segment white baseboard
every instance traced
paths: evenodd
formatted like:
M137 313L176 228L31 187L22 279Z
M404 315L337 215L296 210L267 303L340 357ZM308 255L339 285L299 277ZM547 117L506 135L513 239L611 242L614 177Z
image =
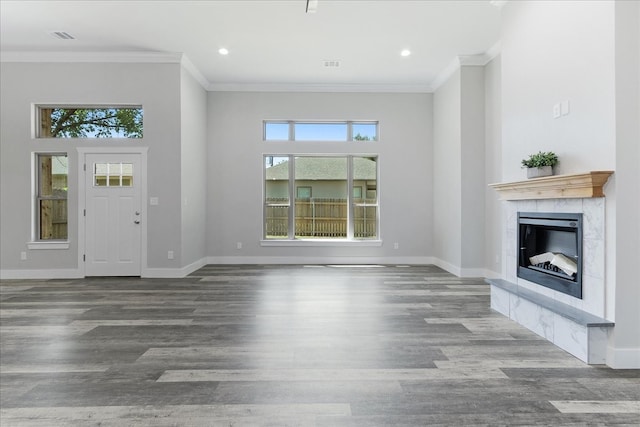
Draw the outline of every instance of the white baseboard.
M203 258L186 266L179 268L149 268L143 269L142 277L149 278L180 278L185 277L200 268L207 264L208 258Z
M433 264L445 270L450 273L455 275L459 277L461 277L461 273L462 271L460 267L454 265L442 260L438 258L433 258Z
M8 280L31 279L72 279L83 278L84 276L80 269L32 269L24 270L4 269L0 271L0 279Z
M615 348L608 346L607 351L606 364L613 369L640 369L640 348Z
M466 278L481 277L495 279L501 278L503 276L501 274L484 268L461 268L448 262L442 260L438 258L433 258L433 264L459 277Z
M310 265L319 264L347 264L364 265L371 264L394 265L435 265L459 277L474 277L501 278L501 274L485 269L463 269L434 257L316 257L267 257L245 256L224 256L220 257L206 257L180 268L143 268L142 277L155 278L180 278L188 275L207 264L228 264L232 265L245 264L265 264L269 265L280 264ZM68 279L83 278L85 274L79 269L48 269L12 270L2 269L0 273L0 279Z
M433 264L434 259L431 257L346 257L342 256L338 257L271 257L249 256L222 256L220 257L209 257L206 263L219 265L224 264L236 265L239 264L264 264L271 265L284 264L303 265L308 264L312 265L343 264L366 265L368 264L399 265L405 264L420 265Z
M32 279L76 279L85 277L83 272L79 269L48 269L10 270L4 269L0 271L0 279L9 280ZM180 268L143 268L141 277L154 278L181 278L186 276L207 264L207 258L203 258L195 262Z

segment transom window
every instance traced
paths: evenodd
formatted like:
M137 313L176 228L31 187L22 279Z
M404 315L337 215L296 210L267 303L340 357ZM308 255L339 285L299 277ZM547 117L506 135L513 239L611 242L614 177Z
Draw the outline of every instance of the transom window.
M264 141L324 141L328 142L335 141L378 141L378 122L356 122L352 121L336 122L310 122L288 121L264 121Z
M264 164L264 238L268 240L325 239L361 240L378 238L378 156L365 156L265 155Z
M143 138L143 109L139 107L125 107L111 106L99 107L77 106L37 106L38 123L36 135L40 138Z
M36 240L44 241L57 240L66 240L68 236L67 202L68 186L68 158L66 153L60 154L35 154L36 172L36 192L35 206L36 228Z

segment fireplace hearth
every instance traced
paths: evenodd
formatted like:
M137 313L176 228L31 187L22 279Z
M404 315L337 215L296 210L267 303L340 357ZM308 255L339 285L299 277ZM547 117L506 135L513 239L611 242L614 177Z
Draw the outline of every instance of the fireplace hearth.
M532 282L577 298L582 298L582 213L562 213L518 212L518 246L519 250L517 276Z

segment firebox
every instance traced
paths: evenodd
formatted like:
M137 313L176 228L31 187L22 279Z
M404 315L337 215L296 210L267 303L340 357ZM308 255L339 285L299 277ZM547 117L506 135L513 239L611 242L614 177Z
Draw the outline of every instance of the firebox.
M582 299L582 248L583 242L581 213L532 213L518 212L518 245L519 251L517 276L527 280L574 297Z

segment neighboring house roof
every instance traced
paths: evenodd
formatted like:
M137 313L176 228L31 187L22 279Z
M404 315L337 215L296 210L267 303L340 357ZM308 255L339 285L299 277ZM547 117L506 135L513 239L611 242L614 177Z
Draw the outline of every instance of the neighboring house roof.
M300 157L295 160L296 173L294 177L298 180L347 180L346 161L345 157ZM353 176L354 180L375 180L377 177L377 165L375 160L359 157L354 157L354 172ZM289 167L288 160L266 169L266 180L287 180Z

